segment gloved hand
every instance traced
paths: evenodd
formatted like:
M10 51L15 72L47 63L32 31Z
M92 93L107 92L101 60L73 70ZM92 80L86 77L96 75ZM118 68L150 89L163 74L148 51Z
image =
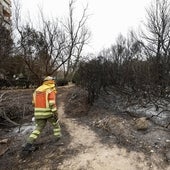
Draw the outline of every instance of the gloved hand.
M35 117L32 117L32 122L35 122Z

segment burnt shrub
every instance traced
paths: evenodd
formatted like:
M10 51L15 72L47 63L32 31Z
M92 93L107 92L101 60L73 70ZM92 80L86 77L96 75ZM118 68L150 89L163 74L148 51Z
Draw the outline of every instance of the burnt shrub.
M88 103L90 103L92 105L95 99L97 99L100 93L101 89L103 89L107 87L110 83L109 75L107 70L106 64L107 66L106 60L100 57L97 58L92 60L91 60L88 62L81 62L79 66L79 68L75 74L74 78L73 76L73 81L77 84L75 85L79 85L87 90L88 94Z
M0 79L0 89L3 87L9 87L11 85L9 81L5 79Z
M64 79L58 79L56 82L57 86L63 86L68 85L68 80Z
M19 78L19 79L13 81L13 85L24 88L29 88L29 85L32 83L26 79L28 78L24 78L23 76L23 78Z

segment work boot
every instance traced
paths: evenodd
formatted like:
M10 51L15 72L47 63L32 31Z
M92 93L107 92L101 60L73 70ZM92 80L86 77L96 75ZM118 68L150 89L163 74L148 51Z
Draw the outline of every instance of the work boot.
M35 150L35 146L34 148L33 144L29 143L27 143L23 149L23 151L30 151L30 152Z
M55 137L54 140L52 140L53 142L52 143L53 143L53 145L55 145L55 146L63 146L64 144L63 141L61 139L62 138L62 135L61 134ZM61 140L61 141L60 140Z
M54 138L55 142L57 142L61 139L62 135L61 132L59 135L55 136L55 140Z
M28 156L28 154L36 150L35 146L32 145L34 144L28 143L22 148L21 156L23 157Z
M62 137L57 137L55 140L55 142L58 142L61 138Z

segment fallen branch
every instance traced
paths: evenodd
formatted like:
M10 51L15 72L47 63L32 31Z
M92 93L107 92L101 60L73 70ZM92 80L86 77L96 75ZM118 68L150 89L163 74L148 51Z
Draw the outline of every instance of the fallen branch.
M170 126L170 123L169 123L164 127L167 128Z
M5 100L7 99L5 98L4 100L3 96L7 93L5 92L1 94L0 97L0 103Z
M10 147L5 147L7 148L3 147L0 151L0 156L1 156L7 152L9 148Z
M11 120L6 114L7 113L3 113L3 118L10 123L16 126L19 126L19 124Z
M9 140L10 139L2 139L1 141L0 139L0 144L7 144Z

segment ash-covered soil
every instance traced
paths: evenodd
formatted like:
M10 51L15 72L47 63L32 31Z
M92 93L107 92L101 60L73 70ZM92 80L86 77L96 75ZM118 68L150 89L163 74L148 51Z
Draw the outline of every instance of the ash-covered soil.
M103 169L110 170L114 169L125 170L135 170L139 169L144 170L159 169L166 170L170 169L168 157L168 152L170 149L170 133L168 128L164 128L155 124L151 120L147 120L147 128L140 130L138 129L137 124L138 117L135 117L125 112L116 112L113 105L119 103L112 102L115 100L115 96L103 93L93 106L89 106L87 102L87 93L83 90L74 86L58 87L57 101L59 110L58 110L63 137L60 141L56 142L53 137L52 127L48 124L36 142L37 150L24 158L20 155L22 147L25 143L26 138L27 138L34 126L34 124L31 120L33 115L33 109L31 103L33 90L21 90L7 91L3 96L10 100L3 100L3 105L5 109L10 111L14 118L13 121L21 126L15 126L8 121L4 121L1 117L0 136L0 163L1 169L63 169L73 170L84 169ZM2 90L0 93L5 93Z

